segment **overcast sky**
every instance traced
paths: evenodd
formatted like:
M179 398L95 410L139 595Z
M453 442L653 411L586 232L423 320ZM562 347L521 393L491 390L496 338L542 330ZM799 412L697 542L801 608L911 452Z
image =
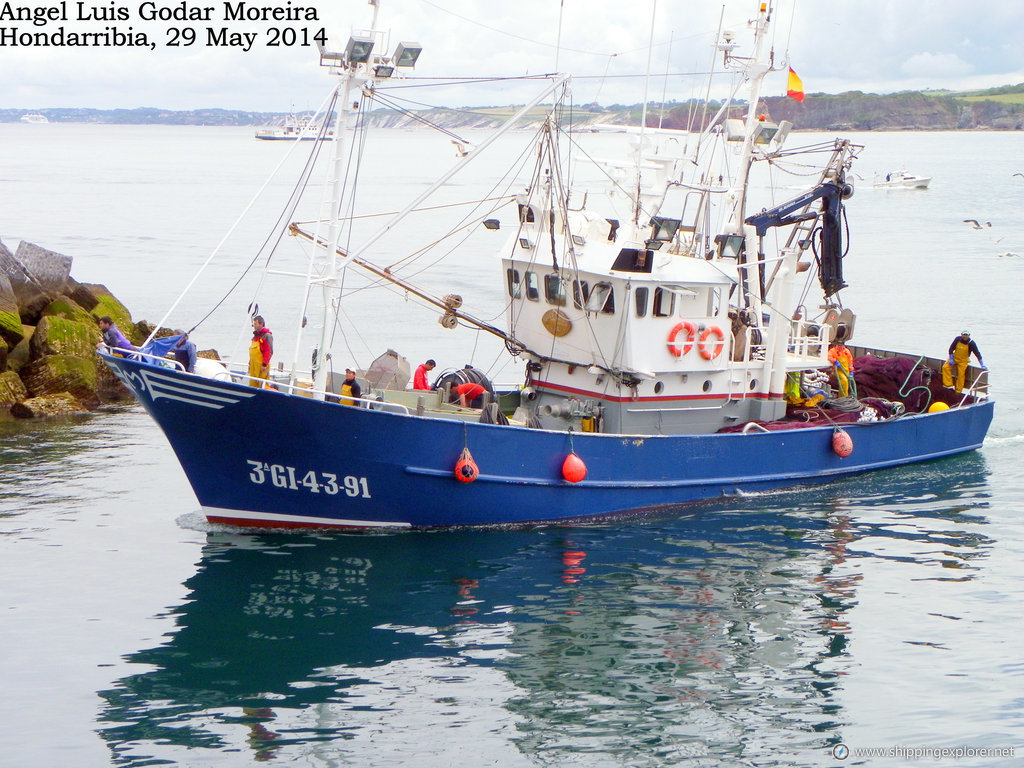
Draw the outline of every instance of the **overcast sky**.
M76 0L66 0L70 21L50 21L43 25L0 18L0 28L22 35L104 31L104 26L146 33L157 49L0 45L0 106L28 110L57 107L197 109L211 107L265 111L317 108L330 88L313 47L269 47L270 27L289 27L298 36L326 27L333 47L342 47L352 27L368 27L372 10L366 0L252 0L253 7L315 8L320 20L252 23L226 21L223 0L158 0L166 8L212 8L209 21L144 21L140 17L141 0L83 0L84 9L124 8L128 20L75 21ZM633 0L515 0L380 0L381 27L390 31L392 48L400 40L420 42L425 50L415 71L416 77L503 76L568 71L577 77L574 93L576 102L633 103L641 101L650 52L650 100L684 99L701 94L687 73L706 72L711 64L710 44L724 14L724 25L743 40L747 21L757 10L752 0ZM779 63L787 57L809 93L856 90L877 93L914 89L973 89L1024 82L1024 3L1007 0L929 0L780 0L775 3L773 44ZM457 86L408 94L424 103L454 106L481 106L525 102L537 87L493 85L486 92ZM209 45L207 28L258 33L251 50ZM196 30L196 43L189 47L169 47L173 26ZM770 77L765 95L784 95L787 77L782 72ZM11 0L14 7L46 8L60 5L59 0Z

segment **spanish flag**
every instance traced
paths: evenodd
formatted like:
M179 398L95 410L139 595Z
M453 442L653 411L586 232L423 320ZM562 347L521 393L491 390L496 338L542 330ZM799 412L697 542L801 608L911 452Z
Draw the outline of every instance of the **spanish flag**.
M792 68L788 69L788 85L787 96L801 102L804 100L804 93L802 81Z

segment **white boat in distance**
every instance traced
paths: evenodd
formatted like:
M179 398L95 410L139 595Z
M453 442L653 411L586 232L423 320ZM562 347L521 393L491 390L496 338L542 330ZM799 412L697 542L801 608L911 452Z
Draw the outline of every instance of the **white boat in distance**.
M874 182L874 186L880 188L913 189L923 189L927 188L932 178L920 176L910 173L905 169L899 169L899 170L887 173L883 176L876 174Z
M32 124L46 124L50 122L47 117L38 113L28 113L20 117L20 122Z
M301 116L290 114L267 125L256 128L254 138L264 140L324 140L333 138L334 130L329 124L326 129L322 130L322 124L309 116Z

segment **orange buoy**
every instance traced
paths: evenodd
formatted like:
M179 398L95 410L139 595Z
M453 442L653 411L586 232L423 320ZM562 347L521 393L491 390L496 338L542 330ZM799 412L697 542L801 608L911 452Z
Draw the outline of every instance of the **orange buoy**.
M844 458L850 456L853 450L853 441L849 434L843 430L837 428L833 434L832 443L833 451L839 456Z
M479 470L468 448L464 448L454 469L454 473L457 480L463 483L470 483L477 479L479 474Z
M586 476L587 471L585 462L573 453L569 453L566 457L563 463L562 472L564 479L571 483L577 483L583 480Z

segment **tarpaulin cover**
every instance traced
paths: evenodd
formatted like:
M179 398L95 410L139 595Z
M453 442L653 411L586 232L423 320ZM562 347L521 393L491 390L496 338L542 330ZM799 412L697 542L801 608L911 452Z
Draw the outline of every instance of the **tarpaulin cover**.
M142 347L141 351L145 354L161 358L167 355L178 341L184 336L182 335L173 335L154 339Z

